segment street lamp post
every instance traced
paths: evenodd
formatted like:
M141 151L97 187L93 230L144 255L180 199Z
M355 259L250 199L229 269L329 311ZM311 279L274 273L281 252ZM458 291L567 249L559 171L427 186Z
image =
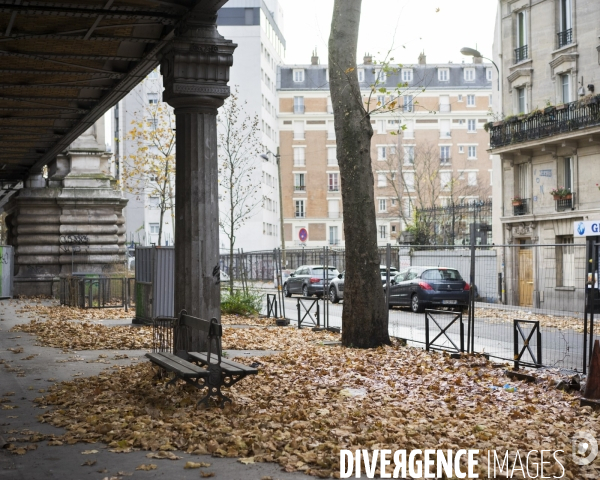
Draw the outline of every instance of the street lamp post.
M278 146L276 155L269 151L267 154L261 154L260 157L268 161L269 159L268 153L274 155L277 164L278 176L279 205L280 221L280 231L282 259L282 268L286 267L285 241L284 236L284 223L283 208L282 195L281 174L280 157L279 148Z
M496 63L491 59L483 56L478 50L467 47L465 47L460 50L460 53L466 56L479 57L488 60L493 64L497 71L498 77L497 87L499 91L500 89L500 76L499 69Z

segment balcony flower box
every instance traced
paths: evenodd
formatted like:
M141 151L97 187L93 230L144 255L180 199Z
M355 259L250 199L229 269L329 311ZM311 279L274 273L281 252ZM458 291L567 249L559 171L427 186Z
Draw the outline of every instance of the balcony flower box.
M556 107L554 106L549 106L544 109L544 113L547 114L554 112L556 109Z
M554 200L568 200L572 199L572 194L568 194L562 195L554 194L553 197Z
M512 199L512 205L515 206L521 206L523 203L523 199L518 197L516 197Z
M556 200L567 200L572 198L572 193L570 189L565 187L560 186L550 191L550 195L552 195L555 201Z
M563 110L568 108L570 106L567 104L560 104L560 105L555 106L556 110Z

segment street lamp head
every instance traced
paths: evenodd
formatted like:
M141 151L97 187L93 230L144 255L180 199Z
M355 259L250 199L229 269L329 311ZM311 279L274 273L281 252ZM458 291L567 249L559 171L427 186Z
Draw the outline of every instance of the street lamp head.
M460 53L466 56L481 57L482 57L481 53L478 50L467 47L465 47L460 50Z
M268 154L263 153L263 154L258 155L263 159L267 161L269 160Z

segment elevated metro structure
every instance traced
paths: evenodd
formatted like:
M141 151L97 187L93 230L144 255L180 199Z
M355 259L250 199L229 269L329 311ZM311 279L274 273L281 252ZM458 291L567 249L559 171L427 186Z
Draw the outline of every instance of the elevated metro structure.
M50 293L51 279L64 273L109 271L124 261L123 199L114 187L114 180L109 176L100 117L160 63L165 88L163 98L175 108L177 144L176 290L175 309L186 308L190 314L208 318L219 315L217 152L216 119L217 109L229 94L228 79L236 45L220 36L216 28L217 11L228 0L0 0L0 207L8 213L9 242L15 246L15 292L22 294ZM47 179L41 174L47 165Z

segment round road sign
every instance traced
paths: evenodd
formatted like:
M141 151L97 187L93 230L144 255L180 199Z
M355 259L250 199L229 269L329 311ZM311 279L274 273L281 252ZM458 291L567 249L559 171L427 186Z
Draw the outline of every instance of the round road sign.
M308 233L306 229L305 228L301 228L299 231L298 236L301 242L306 242L306 241L308 237Z

